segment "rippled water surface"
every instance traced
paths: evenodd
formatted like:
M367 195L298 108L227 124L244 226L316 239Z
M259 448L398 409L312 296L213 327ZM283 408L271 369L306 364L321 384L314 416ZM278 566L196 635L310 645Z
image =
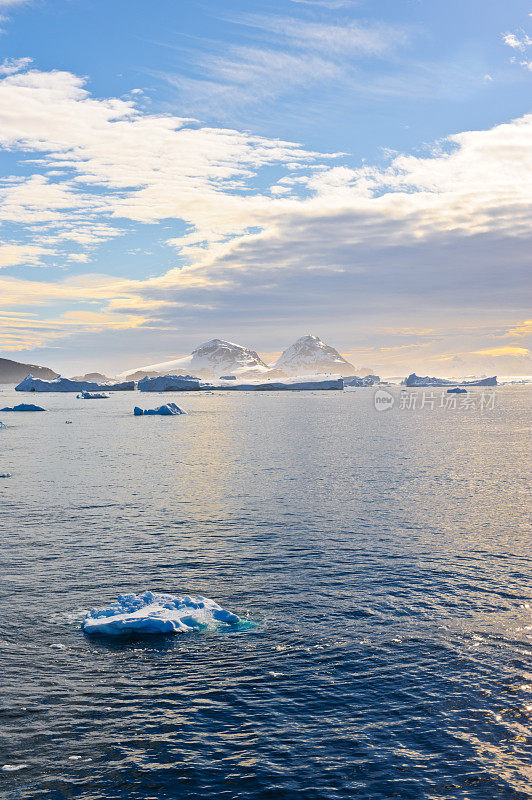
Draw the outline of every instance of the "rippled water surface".
M71 395L36 395L48 414L0 414L9 427L0 433L0 482L1 580L0 652L1 796L18 800L88 798L307 800L426 798L513 799L532 797L532 612L530 602L532 550L527 489L530 387L501 387L491 410L408 410L374 411L372 391L252 394L227 393L166 396L191 412L182 418L132 417L139 395L119 394L106 401L79 401ZM85 610L111 602L118 593L146 590L205 595L257 624L252 628L122 641L91 640L79 630ZM0 406L28 398L3 389ZM142 395L144 406L160 404L160 395Z

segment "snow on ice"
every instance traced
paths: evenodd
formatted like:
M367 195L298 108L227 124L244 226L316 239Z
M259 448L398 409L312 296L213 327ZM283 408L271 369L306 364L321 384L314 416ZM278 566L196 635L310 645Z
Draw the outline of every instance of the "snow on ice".
M185 596L179 597L167 594L158 594L147 591L138 595L133 594L119 595L116 602L106 608L92 609L87 615L82 624L83 631L88 634L120 635L133 633L150 634L173 633L184 633L217 627L221 624L234 625L241 621L238 616L224 609L211 599L200 596L195 597Z

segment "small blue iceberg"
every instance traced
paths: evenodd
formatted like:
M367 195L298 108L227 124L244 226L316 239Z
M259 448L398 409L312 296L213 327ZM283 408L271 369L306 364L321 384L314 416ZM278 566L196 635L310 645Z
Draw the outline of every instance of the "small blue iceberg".
M168 416L185 414L186 412L181 409L174 403L171 402L153 409L143 409L136 406L134 409L134 416L149 415L157 415Z
M454 387L456 388L447 389L447 393L458 394L463 394L467 393L467 390L463 388L458 387Z
M184 633L219 627L223 625L235 625L241 621L238 616L224 609L211 599L200 596L195 597L185 596L178 597L166 594L158 594L147 591L138 595L133 594L119 595L116 602L107 607L92 609L85 618L82 624L83 631L88 634L110 635L143 634Z
M22 403L13 407L7 407L0 409L0 411L5 412L42 412L47 410L39 406L32 404L28 404Z

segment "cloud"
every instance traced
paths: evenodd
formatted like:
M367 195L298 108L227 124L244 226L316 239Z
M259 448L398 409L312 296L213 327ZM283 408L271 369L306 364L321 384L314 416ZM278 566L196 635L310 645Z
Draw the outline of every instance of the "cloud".
M352 7L358 4L358 0L291 0L291 2L308 6L322 7L328 9L333 10Z
M0 65L0 75L9 75L24 70L32 63L32 59L27 57L20 58L7 58L2 61Z
M168 332L231 325L299 326L301 319L329 320L329 326L347 326L362 347L361 333L380 313L404 325L404 314L418 330L432 328L439 317L443 327L462 326L464 316L503 335L515 321L525 318L532 215L532 114L486 130L458 132L427 149L424 155L390 154L386 165L352 168L340 157L310 151L298 144L230 129L205 126L187 118L146 113L131 100L92 97L83 79L69 73L30 71L6 76L0 83L0 143L26 156L34 174L9 176L0 186L3 220L42 246L63 253L64 279L42 282L2 275L0 285L3 306L17 310L20 306L36 308L43 324L54 307L54 326L39 328L39 342L74 331L69 318L56 315L57 303L73 306L91 303L106 329ZM135 280L104 275L69 276L68 263L98 260L94 248L140 223L158 226L178 264L158 275ZM427 337L433 356L450 351L442 340ZM467 349L457 343L456 353L486 350L480 340ZM405 341L383 343L381 347L397 347ZM287 343L271 341L271 350ZM82 251L71 253L73 241ZM502 315L505 325L492 321Z
M517 49L521 51L525 51L527 47L532 46L532 39L526 33L522 32L518 34L508 33L502 35L504 43L514 49Z
M514 346L501 346L499 347L489 348L473 351L473 354L477 355L500 356L526 356L530 354L530 351L526 348Z
M144 322L143 318L132 314L115 315L110 313L79 310L73 310L45 320L37 319L33 314L21 314L0 313L0 349L7 351L31 350L63 338L70 333L89 335L94 335L103 332L125 330L131 330Z
M54 251L44 247L35 245L5 244L0 246L0 268L13 266L23 264L35 266L42 265L41 256L53 254Z
M367 56L378 56L391 52L398 46L407 44L409 40L408 31L403 27L395 26L379 23L363 23L351 20L338 24L309 21L285 16L250 14L239 17L238 22L251 28L255 28L275 35L277 41L284 39L290 46L304 50L321 51L329 57L334 54L351 54Z
M406 26L345 19L331 23L284 15L243 13L236 16L222 15L223 22L238 27L238 43L209 41L202 49L190 51L189 58L192 73L149 72L153 76L163 79L179 90L179 101L211 117L222 118L232 111L274 100L297 92L301 93L319 85L348 86L351 90L369 91L368 80L359 74L361 65L369 59L394 59L398 49L407 46L414 32Z
M507 337L519 337L523 336L532 335L532 320L526 320L512 328L507 331L504 335Z
M532 47L532 38L522 29L517 33L506 33L502 35L503 42L513 49L526 55L529 48ZM532 71L532 59L530 60L526 57L520 60L515 57L512 57L511 62L516 63L528 70Z

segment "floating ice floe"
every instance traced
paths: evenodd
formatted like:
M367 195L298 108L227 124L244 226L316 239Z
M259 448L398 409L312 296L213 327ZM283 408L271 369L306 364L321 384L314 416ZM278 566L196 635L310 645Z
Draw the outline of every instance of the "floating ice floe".
M234 625L241 621L238 616L224 609L211 599L200 596L196 597L185 596L179 597L166 594L158 594L147 591L138 595L133 594L119 595L116 602L106 608L92 609L82 623L83 632L90 634L117 635L135 633L147 634L184 633L217 627L221 624Z
M1 767L1 770L5 772L13 772L21 770L27 768L28 766L29 765L23 763L21 764L17 764L13 765L9 764L6 764Z
M87 381L80 381L59 377L53 380L46 380L34 378L30 373L21 383L15 387L15 391L40 392L52 392L117 391L132 391L136 388L134 381L128 381L120 383L99 383Z
M181 409L174 403L169 403L153 409L143 409L137 406L134 409L134 416L149 415L160 415L165 416L185 414L186 412Z
M12 407L7 407L0 409L0 411L5 412L42 412L47 410L39 406L32 404L28 404L22 403Z
M12 477L10 473L1 473L0 475L0 479L4 479Z
M4 423L0 421L0 429L4 429L8 427L4 424Z
M77 399L109 399L110 395L105 392L95 392L83 391L77 395Z

